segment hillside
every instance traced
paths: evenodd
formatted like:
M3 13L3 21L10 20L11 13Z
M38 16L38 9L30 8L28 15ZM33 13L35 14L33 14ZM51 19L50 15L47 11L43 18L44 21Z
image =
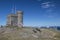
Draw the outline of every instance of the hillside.
M56 31L52 29L42 29L36 30L36 28L0 28L0 40L60 40L60 32ZM39 30L40 30L40 31L39 32Z

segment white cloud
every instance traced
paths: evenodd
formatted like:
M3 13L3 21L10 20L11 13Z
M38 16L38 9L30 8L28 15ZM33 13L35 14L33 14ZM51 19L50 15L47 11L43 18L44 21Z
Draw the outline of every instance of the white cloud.
M45 14L44 17L53 18L57 16L54 15L49 15Z
M44 17L45 16L46 17L53 18L57 16L57 12L56 14L54 10L55 6L55 3L49 2L45 2L41 3L41 8L47 9L45 11Z
M55 10L51 9L48 9L47 8L46 13L51 13Z
M56 13L51 13L53 12L49 13L46 13L45 16L51 18L57 17L58 14Z
M48 4L52 2L43 2L45 3L41 3L44 4Z
M58 15L55 10L51 9L47 9L43 15L44 16L49 18L53 18L58 16Z
M55 6L53 3L49 2L43 2L45 3L41 3L41 7L44 8L56 7Z
M47 17L51 18L55 17L55 15L48 15Z

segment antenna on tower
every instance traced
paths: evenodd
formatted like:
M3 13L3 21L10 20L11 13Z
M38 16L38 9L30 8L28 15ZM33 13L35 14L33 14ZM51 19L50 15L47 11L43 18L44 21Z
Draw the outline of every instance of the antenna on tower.
M14 2L12 5L12 12L11 10L12 13L16 13L16 6Z

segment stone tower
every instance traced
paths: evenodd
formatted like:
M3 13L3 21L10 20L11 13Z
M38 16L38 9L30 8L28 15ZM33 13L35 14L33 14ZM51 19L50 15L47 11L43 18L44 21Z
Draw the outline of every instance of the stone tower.
M17 17L18 21L18 27L23 27L23 12L21 11L17 11L17 13L18 19Z
M23 11L17 11L16 14L9 14L7 17L7 26L14 26L23 27Z

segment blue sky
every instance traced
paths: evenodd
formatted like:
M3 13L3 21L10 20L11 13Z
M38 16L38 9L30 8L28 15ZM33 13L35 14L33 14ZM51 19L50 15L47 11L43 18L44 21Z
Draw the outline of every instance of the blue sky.
M20 10L24 11L24 13L23 17L24 15L23 19L24 17L23 21L25 26L60 26L60 0L0 0L0 25L5 25L6 23L6 19L8 18L6 18L8 14L12 13L12 9L15 3L16 10ZM15 14L15 13L14 12L14 14Z

